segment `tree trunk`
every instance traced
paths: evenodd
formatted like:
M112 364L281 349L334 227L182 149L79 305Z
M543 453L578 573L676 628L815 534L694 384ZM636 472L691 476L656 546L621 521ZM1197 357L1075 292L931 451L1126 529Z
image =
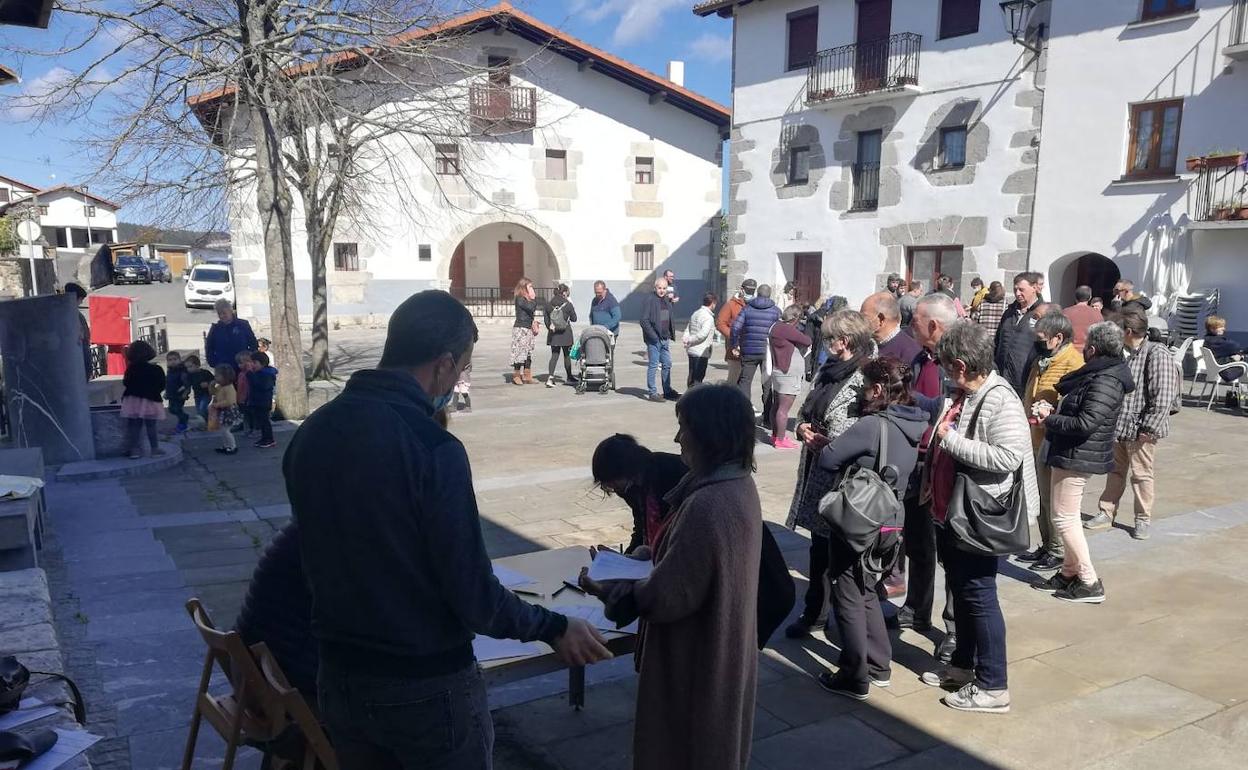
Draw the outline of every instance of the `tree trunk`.
M329 380L332 376L329 349L328 303L327 280L327 245L324 241L319 226L310 221L312 217L305 217L305 225L307 229L307 248L311 263L312 322L311 331L312 336L311 347L310 380Z

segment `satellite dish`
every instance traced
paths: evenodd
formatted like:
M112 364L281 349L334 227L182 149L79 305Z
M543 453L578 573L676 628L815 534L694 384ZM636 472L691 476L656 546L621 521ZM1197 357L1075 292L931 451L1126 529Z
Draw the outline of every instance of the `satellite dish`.
M22 220L17 225L18 234L25 242L32 243L38 239L42 233L40 226L37 222L30 220Z

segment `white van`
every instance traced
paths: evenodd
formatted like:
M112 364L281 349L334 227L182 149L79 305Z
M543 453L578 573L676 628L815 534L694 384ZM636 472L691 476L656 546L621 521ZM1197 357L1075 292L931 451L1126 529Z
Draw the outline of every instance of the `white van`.
M186 307L211 307L219 300L224 298L233 305L235 301L235 293L232 272L229 265L224 264L202 263L192 267L184 288L184 298Z

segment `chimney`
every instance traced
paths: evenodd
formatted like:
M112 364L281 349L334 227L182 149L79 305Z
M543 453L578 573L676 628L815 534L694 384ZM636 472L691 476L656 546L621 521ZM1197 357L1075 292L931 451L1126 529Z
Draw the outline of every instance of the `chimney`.
M668 64L667 75L667 79L679 86L684 86L684 72L685 66L683 61L670 60Z

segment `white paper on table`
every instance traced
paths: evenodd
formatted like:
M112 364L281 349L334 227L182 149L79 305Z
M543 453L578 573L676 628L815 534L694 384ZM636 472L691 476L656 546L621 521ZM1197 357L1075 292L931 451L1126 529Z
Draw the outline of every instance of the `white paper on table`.
M600 630L622 633L635 634L637 630L637 620L621 628L617 627L615 623L606 617L604 608L600 605L564 605L552 608L552 610L569 617L576 617L584 620Z
M638 580L648 577L652 570L652 562L634 559L606 550L599 550L591 563L588 574L591 579L596 581L617 580Z
M533 578L501 565L493 564L493 573L504 587L510 589L536 585L537 581Z
M52 770L64 764L99 741L100 737L82 730L71 730L56 728L58 739L55 745L47 752L34 759L22 766L22 770Z
M541 646L533 642L523 642L511 639L497 639L490 637L477 635L473 641L473 651L478 661L485 661L528 656L539 654L543 651Z
M55 715L58 711L57 707L46 706L43 701L35 698L23 698L20 702L18 710L0 717L0 730L11 730L19 726L50 716Z

